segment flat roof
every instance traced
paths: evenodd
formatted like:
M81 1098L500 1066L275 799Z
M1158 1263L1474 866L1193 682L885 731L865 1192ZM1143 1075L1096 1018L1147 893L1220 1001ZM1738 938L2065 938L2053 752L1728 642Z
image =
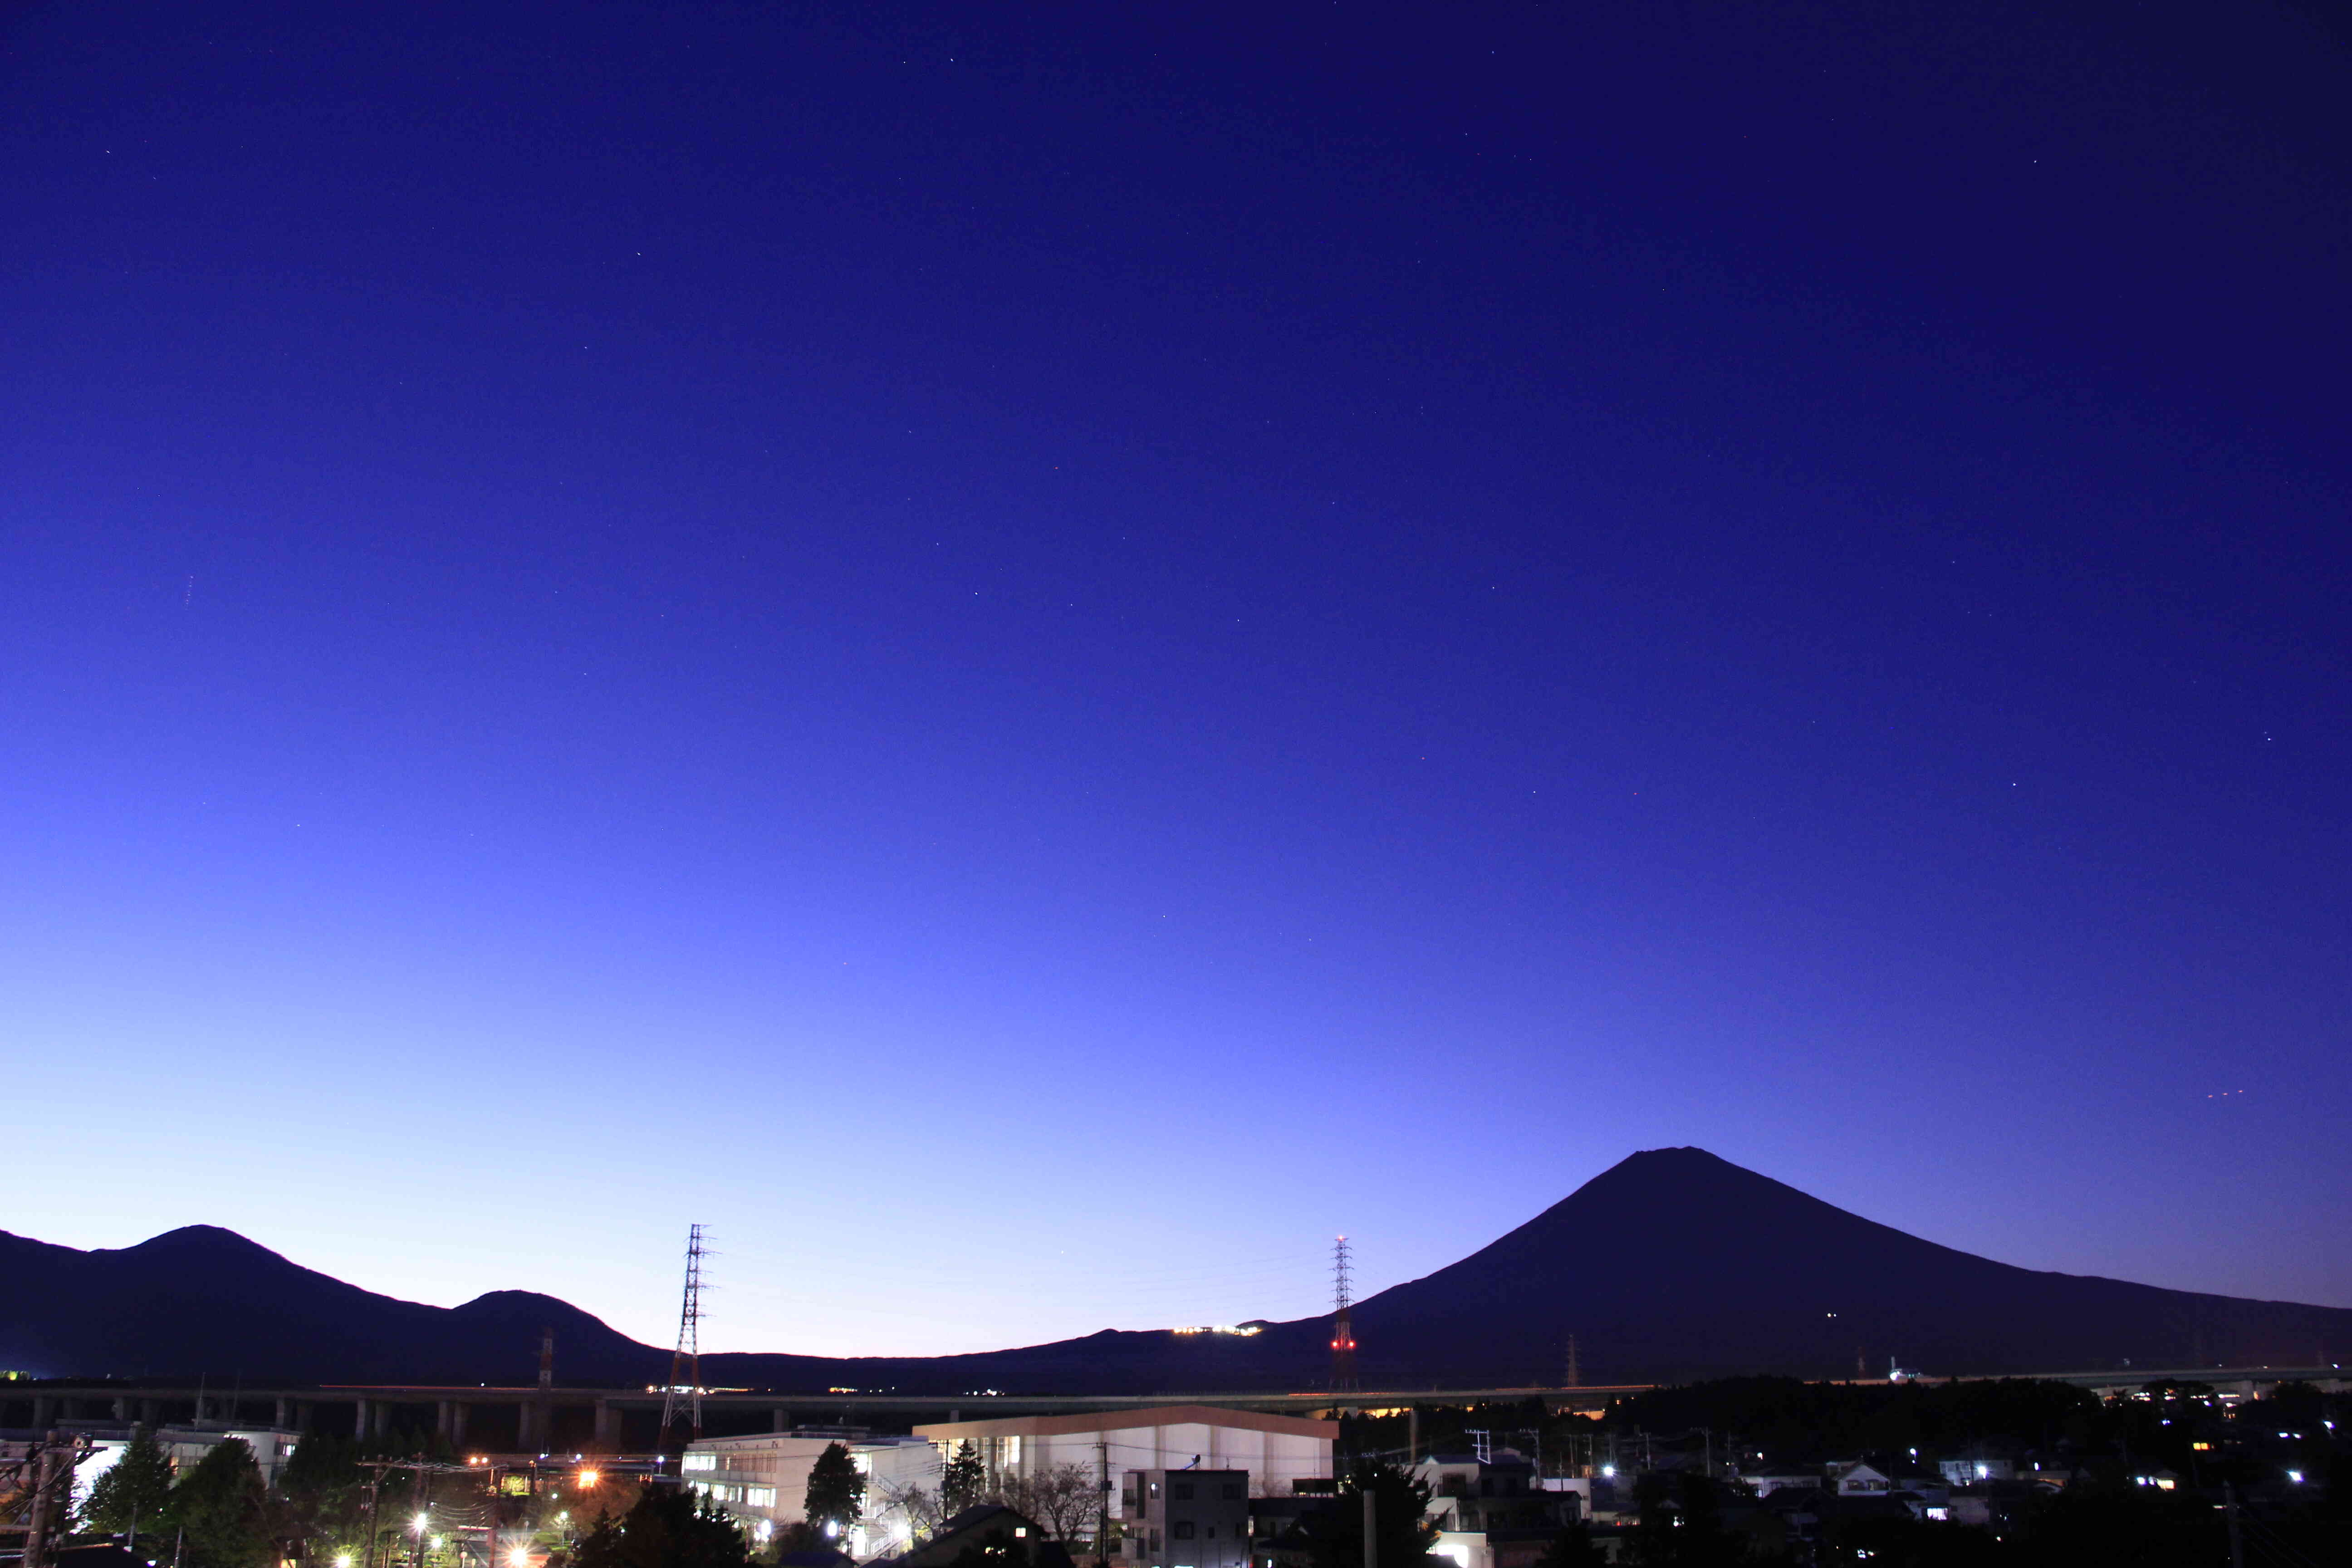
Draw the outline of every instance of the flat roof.
M1192 1404L1180 1404L1066 1415L1038 1415L918 1426L912 1429L917 1436L954 1441L1011 1436L1044 1437L1109 1430L1127 1430L1182 1425L1197 1425L1334 1441L1339 1430L1338 1422Z

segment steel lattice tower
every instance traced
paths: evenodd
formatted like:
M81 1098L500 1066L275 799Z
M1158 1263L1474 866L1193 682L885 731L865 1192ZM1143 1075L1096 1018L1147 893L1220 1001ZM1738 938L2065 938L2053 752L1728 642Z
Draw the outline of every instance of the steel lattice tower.
M1333 1271L1335 1307L1331 1343L1332 1358L1332 1388L1336 1391L1353 1391L1358 1385L1355 1355L1357 1346L1351 1325L1352 1285L1350 1252L1347 1237L1341 1235L1335 1239Z
M703 1258L705 1255L703 1225L691 1225L687 1253L680 1324L662 1415L658 1446L680 1414L681 1390L685 1391L692 1439L699 1439L703 1427L698 1358L699 1299ZM681 1384L680 1370L686 1373L686 1381Z

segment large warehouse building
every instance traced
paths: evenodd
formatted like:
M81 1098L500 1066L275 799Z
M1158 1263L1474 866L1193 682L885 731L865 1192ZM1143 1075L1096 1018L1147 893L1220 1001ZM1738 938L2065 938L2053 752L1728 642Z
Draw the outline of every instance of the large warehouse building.
M1201 1468L1247 1471L1251 1496L1290 1496L1297 1480L1331 1478L1337 1422L1193 1405L1180 1405L1093 1415L1034 1415L918 1426L914 1435L929 1439L946 1452L969 1440L992 1474L1011 1472L1029 1479L1056 1465L1076 1464L1097 1472L1113 1484L1128 1470Z

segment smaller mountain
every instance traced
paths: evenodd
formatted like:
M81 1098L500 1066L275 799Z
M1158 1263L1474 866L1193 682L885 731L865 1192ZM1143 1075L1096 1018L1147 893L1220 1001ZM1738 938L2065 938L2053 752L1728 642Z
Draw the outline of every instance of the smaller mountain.
M555 1327L572 1381L639 1384L667 1374L667 1354L634 1342L594 1317L551 1296L499 1290L451 1310L400 1300L336 1280L221 1227L192 1225L125 1248L79 1251L0 1232L0 1277L10 1281L6 1305L0 1308L0 1363L46 1375L152 1377L228 1373L304 1382L520 1384L535 1380L541 1330Z

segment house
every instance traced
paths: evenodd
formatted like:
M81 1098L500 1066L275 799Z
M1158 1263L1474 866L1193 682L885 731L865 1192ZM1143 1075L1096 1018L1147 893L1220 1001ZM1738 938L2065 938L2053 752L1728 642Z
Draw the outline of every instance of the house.
M1450 1559L1456 1568L1528 1568L1547 1552L1559 1528L1582 1517L1585 1497L1578 1491L1546 1489L1528 1460L1507 1450L1486 1461L1468 1455L1433 1455L1414 1467L1414 1477L1432 1489L1427 1516L1440 1528L1430 1554Z
M1937 1468L1950 1487L1958 1488L1993 1480L2010 1480L2017 1478L2017 1463L2013 1458L1995 1456L1980 1450L1960 1458L1948 1458L1937 1460Z
M1246 1568L1251 1560L1253 1519L1248 1472L1238 1469L1156 1469L1125 1471L1119 1494L1122 1533L1120 1562L1124 1568Z
M1945 1517L1949 1522L1989 1529L2001 1534L2020 1523L2039 1499L2048 1498L2049 1490L2032 1481L2012 1479L2004 1480L1988 1480L1952 1489L1945 1508Z
M1822 1483L1822 1474L1819 1469L1785 1466L1774 1466L1739 1472L1738 1479L1753 1489L1760 1499L1782 1489L1820 1488Z
M993 1549L1026 1558L1032 1568L1074 1568L1068 1552L1031 1520L1011 1509L993 1504L982 1504L960 1512L944 1521L929 1541L892 1560L896 1568L950 1568L966 1551Z
M1825 1477L1837 1496L1843 1497L1884 1495L1894 1489L1891 1475L1863 1461L1859 1460L1831 1465Z

